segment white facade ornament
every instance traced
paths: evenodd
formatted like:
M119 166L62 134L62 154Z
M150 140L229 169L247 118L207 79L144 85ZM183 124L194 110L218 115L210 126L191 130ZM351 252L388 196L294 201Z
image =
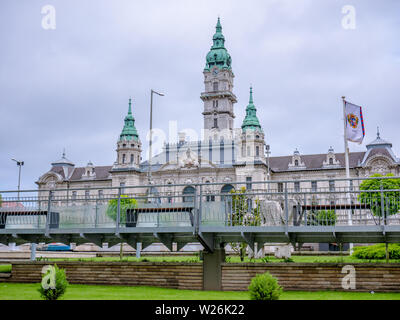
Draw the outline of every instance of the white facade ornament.
M198 160L196 156L191 150L192 149L188 148L184 156L180 159L179 163L181 168L194 168L199 166L199 164Z

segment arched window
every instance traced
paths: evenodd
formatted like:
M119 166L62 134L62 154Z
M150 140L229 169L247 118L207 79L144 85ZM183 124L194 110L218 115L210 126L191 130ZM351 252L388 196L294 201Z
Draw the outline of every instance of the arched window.
M225 204L227 212L232 212L232 196L226 195L221 195L221 201L226 203ZM228 184L227 184L223 186L221 190L221 194L229 194L234 188L232 185Z
M184 188L183 193L183 202L194 202L194 198L193 196L195 193L195 188L191 186L188 186Z
M296 159L294 163L296 165L294 166L299 166L299 161Z
M234 187L232 185L228 184L227 184L223 186L221 190L221 193L228 193L232 190L234 190Z
M333 165L333 158L329 158L329 165Z
M134 160L134 156L135 155L131 154L130 161L131 164L133 164Z
M122 156L122 163L125 164L126 156L124 153Z

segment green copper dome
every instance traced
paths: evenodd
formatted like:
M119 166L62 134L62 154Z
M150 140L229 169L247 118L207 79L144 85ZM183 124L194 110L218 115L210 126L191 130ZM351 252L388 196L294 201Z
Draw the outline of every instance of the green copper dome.
M218 66L219 69L226 69L231 70L231 57L224 46L225 39L222 33L222 27L220 21L219 17L216 28L216 32L213 37L213 45L210 50L206 57L206 64L205 71L210 71L213 66Z
M129 99L129 106L128 113L124 120L125 124L121 134L120 137L120 141L129 141L133 140L138 141L139 137L137 131L135 127L135 120L132 114L131 109L131 99Z
M249 104L246 109L246 115L244 120L242 126L241 125L243 131L250 130L257 130L257 129L262 132L264 132L263 131L260 124L256 114L256 108L253 103L253 96L252 87L250 87L250 95Z

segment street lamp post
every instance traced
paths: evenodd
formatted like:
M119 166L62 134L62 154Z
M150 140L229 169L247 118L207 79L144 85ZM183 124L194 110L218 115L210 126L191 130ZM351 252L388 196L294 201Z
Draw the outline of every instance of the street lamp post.
M271 152L270 149L270 145L267 144L266 146L267 162L268 171L267 174L268 185L267 189L268 187L268 193L270 190L270 169L269 156Z
M160 96L164 96L164 94L162 93L157 92L152 89L151 90L151 94L150 113L150 131L149 148L148 173L148 182L150 186L151 180L151 169L152 151L152 115L153 97L153 93L154 93Z
M24 164L24 162L23 161L19 161L15 159L10 159L16 162L18 167L19 167L19 171L18 184L18 202L20 199L20 182L21 172L21 168Z

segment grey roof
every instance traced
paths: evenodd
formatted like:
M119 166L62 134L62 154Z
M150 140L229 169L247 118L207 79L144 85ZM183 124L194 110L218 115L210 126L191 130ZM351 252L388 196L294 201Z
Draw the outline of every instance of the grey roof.
M71 181L77 181L82 180L82 177L85 171L85 167L72 168L73 172L69 172L69 178L65 176L64 171L62 167L55 166L54 165L50 171L53 172L60 174L64 179ZM94 180L100 180L109 179L110 177L110 173L109 173L112 168L112 166L98 166L94 167L95 172L95 176Z
M392 143L389 142L379 137L381 136L378 134L377 138L373 141L366 145L367 149L368 150L375 147L387 147L392 148Z
M323 162L327 160L327 154L314 154L310 155L300 155L302 162L304 162L306 169L308 170L327 169L324 167L323 169ZM270 166L273 171L294 171L287 168L292 161L293 156L280 156L276 157L270 157ZM354 152L349 154L349 166L353 168L359 166L363 159L365 152ZM345 167L344 153L335 153L336 160L340 163L340 169ZM332 168L338 168L337 167Z

